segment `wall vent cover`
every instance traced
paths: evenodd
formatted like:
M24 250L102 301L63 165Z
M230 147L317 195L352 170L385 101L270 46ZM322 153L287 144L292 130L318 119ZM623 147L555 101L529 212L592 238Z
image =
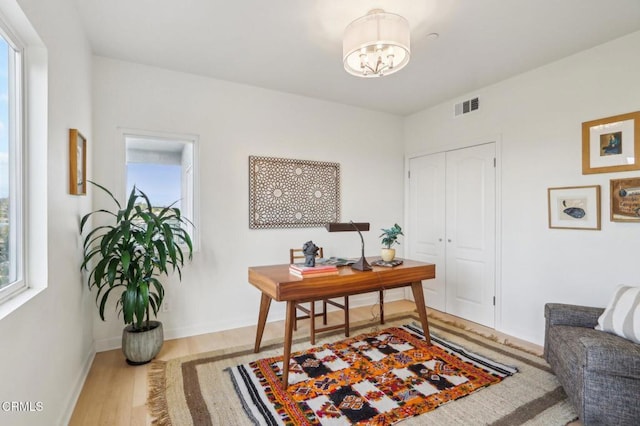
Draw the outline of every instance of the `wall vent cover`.
M458 103L454 105L454 116L458 116L469 113L475 111L479 109L479 97L474 98Z

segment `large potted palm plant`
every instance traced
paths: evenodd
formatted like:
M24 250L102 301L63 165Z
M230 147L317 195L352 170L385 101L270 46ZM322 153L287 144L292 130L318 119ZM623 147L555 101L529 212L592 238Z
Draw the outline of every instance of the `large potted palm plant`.
M87 234L84 240L84 256L81 268L88 271L88 288L97 290L96 301L100 317L104 321L104 311L110 296L116 297L116 307L122 315L125 324L122 340L122 350L129 364L143 364L152 360L159 352L163 343L163 331L161 322L150 320L150 312L156 317L164 298L164 287L158 278L175 271L181 281L181 271L186 257L191 260L193 250L191 238L185 226L190 221L182 216L179 209L171 206L159 208L153 207L147 195L135 187L131 191L126 206L122 206L109 190L98 184L90 182L110 196L117 208L113 210L101 209L89 213L82 218L80 228L81 234L85 231L89 218L96 214L107 215L107 224L98 223Z

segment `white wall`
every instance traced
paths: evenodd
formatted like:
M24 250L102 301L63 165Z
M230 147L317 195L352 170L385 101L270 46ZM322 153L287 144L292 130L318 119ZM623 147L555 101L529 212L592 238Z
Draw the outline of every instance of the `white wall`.
M355 233L329 234L321 229L249 230L247 225L248 155L264 155L340 162L342 175L342 219L372 222L372 231L365 234L368 255L378 254L378 228L402 221L403 141L406 155L500 138L502 178L502 229L501 290L499 294L500 330L539 343L542 339L542 307L547 300L603 306L617 283L635 283L640 230L639 225L608 222L608 183L611 178L640 175L635 173L580 175L580 122L640 109L638 84L640 32L471 94L481 96L482 110L461 119L451 119L451 103L446 103L403 120L398 117L311 99L100 58L92 57L71 0L18 0L48 48L49 75L48 186L49 250L48 288L31 301L0 321L0 337L3 343L0 360L0 401L42 401L44 410L38 413L0 413L0 423L13 425L66 424L93 356L93 338L103 347L118 346L122 324L115 314L103 324L78 272L82 244L77 234L79 217L91 209L92 188L87 197L68 196L68 128L79 128L89 140L89 176L122 194L124 186L124 150L117 127L199 134L201 167L201 246L192 263L185 268L183 282L166 286L172 311L162 314L168 338L256 323L259 296L246 280L247 265L285 262L287 249L310 239L325 247L327 254L358 256L359 242ZM602 231L549 230L547 226L546 187L600 184L603 190ZM273 304L270 321L284 317L281 304ZM358 301L373 304L373 296Z
M93 357L93 346L91 300L81 281L79 270L81 255L78 231L79 216L90 208L90 198L68 195L68 128L78 128L87 136L91 146L91 52L80 27L75 9L69 0L20 0L19 3L48 49L48 139L46 143L48 151L48 287L36 297L0 321L0 339L2 343L0 354L0 401L19 401L42 402L42 412L15 413L0 411L0 424L23 425L41 425L66 424Z
M511 335L542 344L544 333L543 307L546 302L562 302L604 307L617 284L640 284L637 268L640 249L640 224L609 222L609 179L640 176L640 172L581 175L581 122L640 110L640 87L638 81L640 69L640 31L628 36L586 51L413 115L405 119L405 152L407 156L443 150L497 139L500 144L499 160L502 186L500 211L502 236L498 296L498 329ZM547 187L600 185L602 192L602 231L548 229L547 216ZM481 110L458 118L453 118L453 104L476 95L480 97Z
M338 162L341 167L341 220L371 221L372 232L364 233L368 255L379 255L379 229L401 221L403 216L402 191L403 180L402 119L394 116L288 94L108 59L96 57L93 64L94 130L94 172L92 178L124 197L124 150L118 127L173 133L197 134L199 138L200 186L200 247L192 262L183 269L183 283L171 282L166 287L170 311L159 316L165 326L165 337L169 338L256 324L260 293L247 282L247 266L288 262L288 248L300 246L309 239L324 247L326 256L359 256L360 238L354 233L329 234L322 228L250 230L248 226L248 156L255 155ZM113 313L105 322L95 321L95 336L98 349L119 347L123 321ZM284 304L274 303L268 320L283 319ZM374 303L376 297L372 294L366 297L354 298L352 303ZM390 295L389 299L403 296L400 291Z

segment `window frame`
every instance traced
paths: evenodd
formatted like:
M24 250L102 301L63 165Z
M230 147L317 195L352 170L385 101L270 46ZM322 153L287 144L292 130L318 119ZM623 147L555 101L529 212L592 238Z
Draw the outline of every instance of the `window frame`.
M164 140L178 142L186 144L191 144L192 157L191 168L190 172L192 181L190 186L191 206L188 210L182 207L181 211L190 222L187 226L187 230L191 237L194 252L199 251L199 160L199 137L194 134L171 133L136 129L128 129L120 128L122 142L124 149L124 194L128 197L127 186L127 139L132 138L155 140ZM190 210L191 215L184 214ZM186 188L180 188L182 192Z
M0 320L29 301L47 287L48 273L47 163L48 111L48 66L47 49L21 8L15 0L0 2L0 24L3 36L10 46L19 53L19 70L14 74L21 91L14 96L17 100L13 107L17 113L12 119L20 119L13 127L18 155L12 155L17 178L15 189L21 198L20 208L14 212L20 231L16 235L15 252L19 257L17 261L21 279L15 284L5 287L0 294Z
M24 237L25 233L24 214L25 209L23 184L25 164L23 160L23 152L25 144L23 126L23 112L22 105L25 91L23 75L24 65L24 48L3 19L0 19L0 35L7 44L9 50L7 65L8 77L8 166L9 180L8 197L10 201L8 210L9 226L9 268L14 271L9 276L15 275L15 279L0 289L0 304L26 289L27 285L24 273L25 254L24 249Z

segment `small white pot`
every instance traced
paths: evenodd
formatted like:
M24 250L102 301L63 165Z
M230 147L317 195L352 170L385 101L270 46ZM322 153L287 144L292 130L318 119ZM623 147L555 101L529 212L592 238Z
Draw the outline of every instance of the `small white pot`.
M392 261L395 257L395 254L396 250L392 248L382 248L381 251L381 257L383 261L388 262Z

